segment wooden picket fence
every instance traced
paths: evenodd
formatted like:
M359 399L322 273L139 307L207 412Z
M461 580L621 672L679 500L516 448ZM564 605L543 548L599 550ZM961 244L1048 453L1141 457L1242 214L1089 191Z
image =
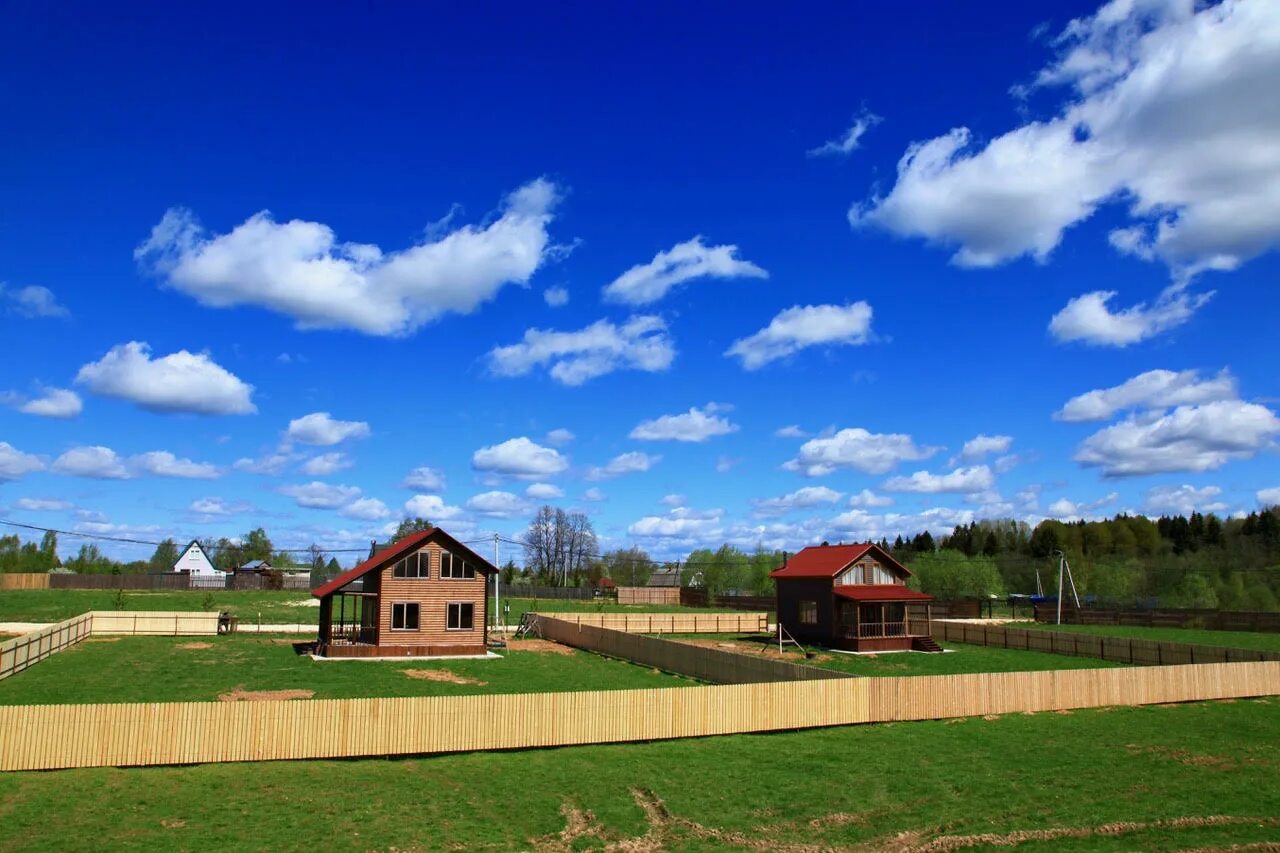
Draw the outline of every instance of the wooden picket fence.
M597 613L553 612L540 615L575 624L588 625L626 633L655 634L678 633L744 633L769 631L767 613Z
M37 590L49 588L49 575L45 573L1 573L0 578L0 591L11 590Z
M217 762L403 755L641 741L893 721L1261 696L1280 693L1280 661L1139 668L883 678L859 678L661 689L473 696L218 703L214 702L0 707L0 770L40 770L77 767L166 765Z
M681 605L681 591L679 587L629 587L619 586L617 590L617 604L622 605Z
M83 640L92 633L93 620L92 613L86 613L0 643L0 680L9 677Z

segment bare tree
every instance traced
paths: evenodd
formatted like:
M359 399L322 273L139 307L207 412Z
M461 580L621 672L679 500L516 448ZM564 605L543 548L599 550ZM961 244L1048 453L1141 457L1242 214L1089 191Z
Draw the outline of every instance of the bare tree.
M598 546L598 541L589 518L584 513L566 513L561 509L545 505L536 512L526 534L525 556L527 568L540 580L560 585L567 585L571 579L585 571Z

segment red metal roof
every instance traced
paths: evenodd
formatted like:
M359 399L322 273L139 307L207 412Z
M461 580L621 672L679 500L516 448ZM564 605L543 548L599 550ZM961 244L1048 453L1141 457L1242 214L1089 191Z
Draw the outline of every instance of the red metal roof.
M790 557L783 566L771 572L771 577L784 579L797 578L833 578L849 565L862 557L869 551L874 550L881 563L900 572L904 576L910 576L910 571L882 549L873 543L858 543L846 545L824 545L807 547Z
M447 550L464 553L469 562L475 563L476 569L485 574L497 573L496 567L438 527L434 527L410 535L394 543L348 571L312 590L312 595L321 599L332 594L345 585L359 578L374 569L390 563L430 539L439 539L447 546Z
M833 594L838 597L860 602L933 601L933 596L899 585L834 585Z

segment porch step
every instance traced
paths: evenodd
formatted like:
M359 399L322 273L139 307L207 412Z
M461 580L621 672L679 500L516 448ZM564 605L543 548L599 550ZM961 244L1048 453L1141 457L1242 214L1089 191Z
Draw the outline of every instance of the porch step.
M917 651L930 652L943 652L942 647L931 637L927 636L913 637L913 649Z

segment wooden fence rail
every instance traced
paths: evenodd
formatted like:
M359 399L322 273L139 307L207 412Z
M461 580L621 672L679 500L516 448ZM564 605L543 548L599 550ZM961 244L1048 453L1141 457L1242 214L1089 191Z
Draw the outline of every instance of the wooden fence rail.
M1280 612L1157 608L1120 610L1115 609L1087 608L1078 610L1064 602L1062 621L1069 624L1116 625L1147 627L1192 627L1213 630L1260 632L1280 632ZM1036 604L1034 611L1036 621L1053 622L1057 619L1056 604Z
M1151 666L1258 661L1280 661L1280 652L1166 642L1059 631L1007 628L1002 626L933 621L932 634L936 640L1045 652Z
M1256 662L1138 668L886 678L843 678L827 680L620 691L370 699L0 707L0 770L20 770L423 754L651 740L892 721L1260 696L1280 693L1280 662Z
M0 590L30 590L47 589L49 585L49 575L45 573L2 573L0 577Z
M852 677L844 673L751 655L732 652L620 631L562 618L573 614L538 614L538 632L542 637L567 645L675 673L719 684L731 684L840 679Z
M659 634L670 633L733 633L768 632L767 613L589 613L553 612L540 615L575 624L589 625L627 633Z
M92 633L93 618L91 613L87 613L0 643L0 680L9 677L81 641Z
M617 604L622 605L680 605L682 601L682 590L678 587L631 587L619 586L617 590Z

